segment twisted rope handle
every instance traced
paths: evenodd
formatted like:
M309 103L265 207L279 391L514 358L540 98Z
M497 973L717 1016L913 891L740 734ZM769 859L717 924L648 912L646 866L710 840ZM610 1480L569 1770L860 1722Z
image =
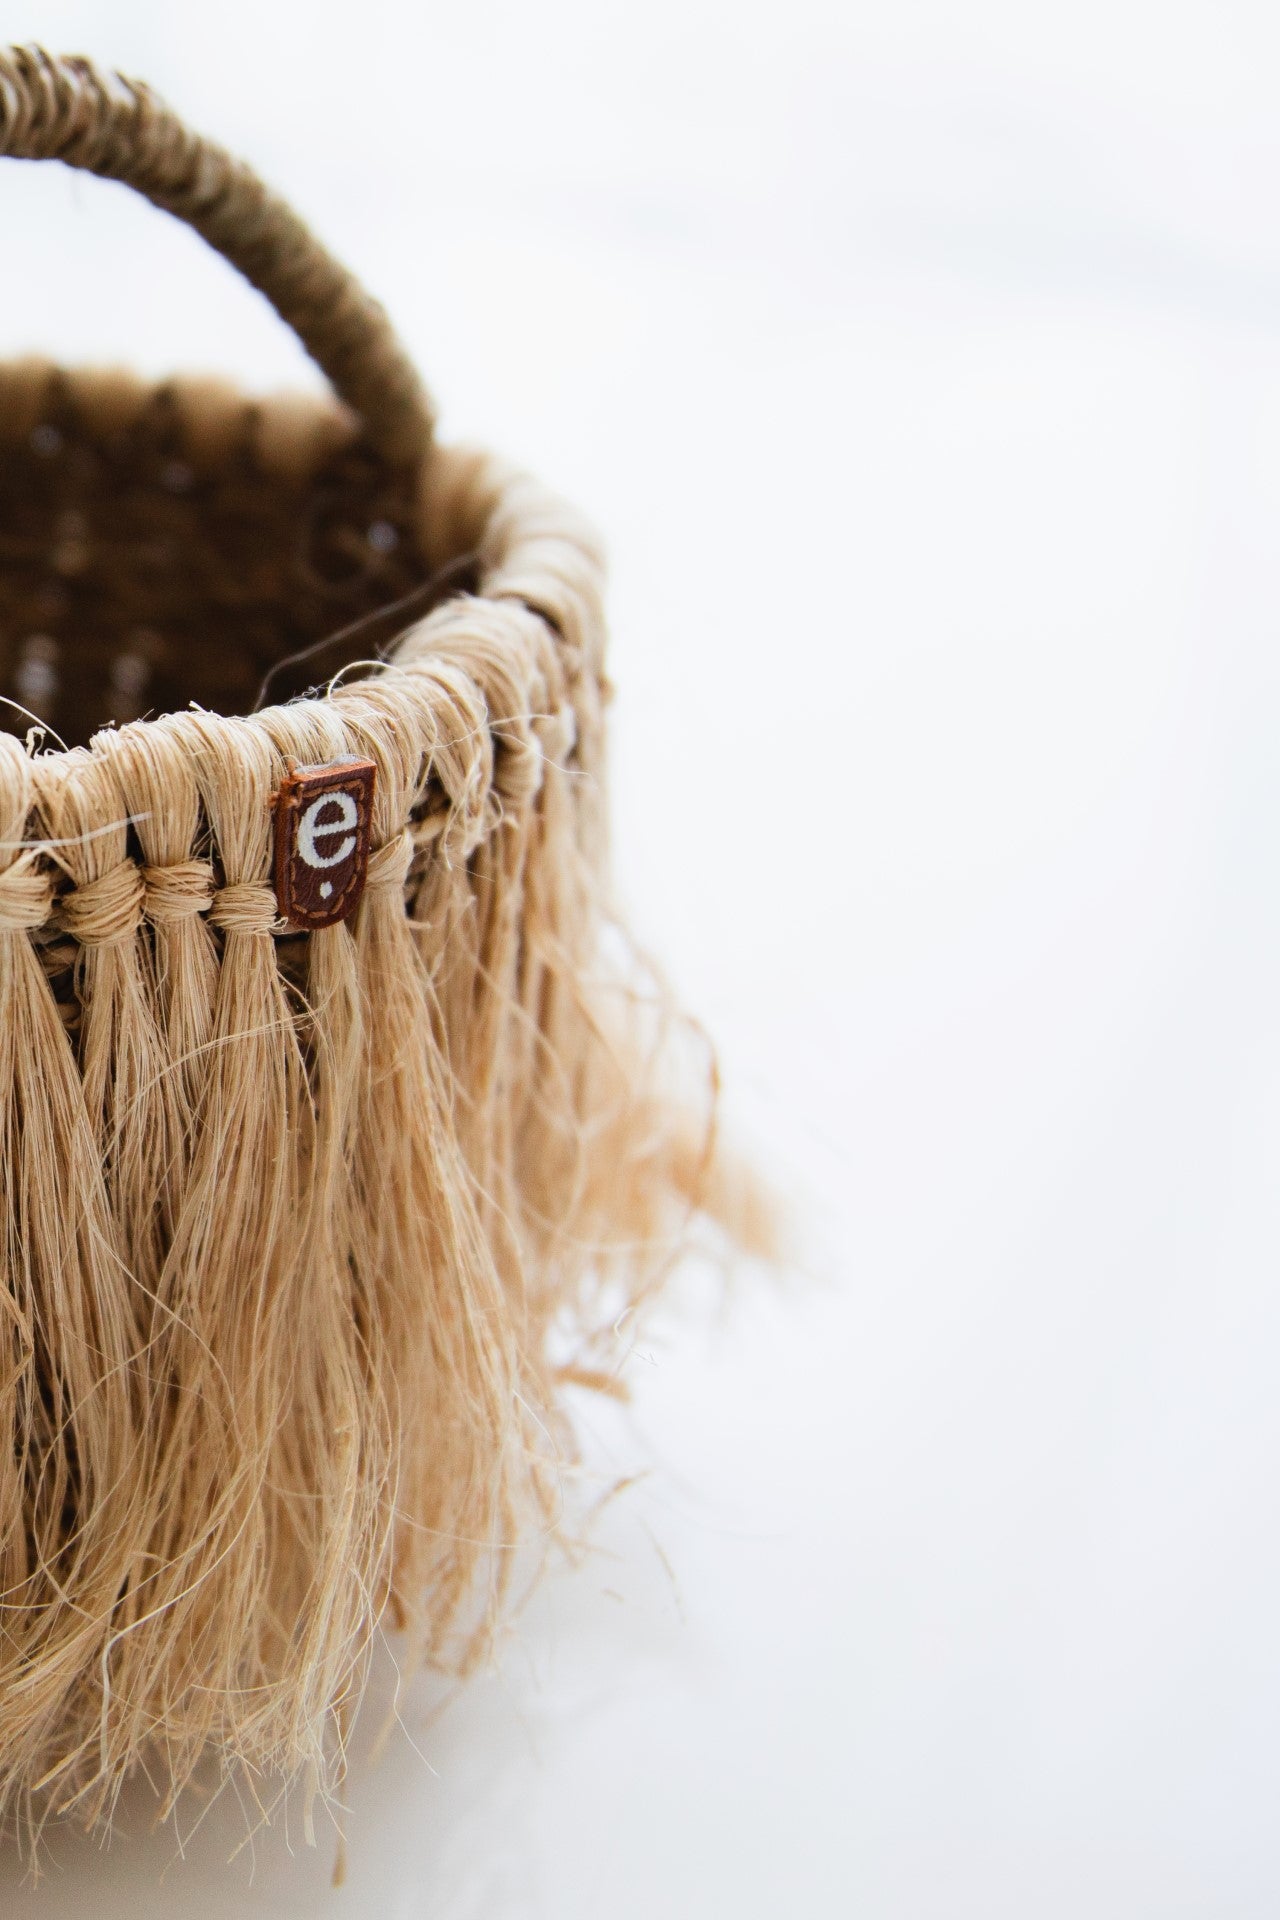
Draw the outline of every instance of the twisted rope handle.
M0 48L0 154L22 159L50 159L125 183L164 210L185 221L265 295L362 422L380 453L397 463L422 459L435 424L431 402L384 312L300 219L246 164L192 130L147 87L76 56L53 56L37 46Z

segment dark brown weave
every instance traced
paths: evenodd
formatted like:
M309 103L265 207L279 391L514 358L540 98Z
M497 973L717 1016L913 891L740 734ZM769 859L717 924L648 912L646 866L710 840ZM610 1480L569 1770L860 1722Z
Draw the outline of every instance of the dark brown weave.
M129 421L107 432L61 374L48 374L34 421L0 419L0 692L15 705L0 712L0 725L24 735L35 715L68 744L85 743L99 726L197 704L228 714L252 711L271 667L409 594L427 575L414 541L411 481L379 458L364 439L345 438L302 478L269 470L260 448L261 408L243 405L236 433L217 461L197 458L177 387L154 389ZM267 690L273 700L324 680L344 663L340 657L319 653L272 677ZM360 658L359 633L345 651Z

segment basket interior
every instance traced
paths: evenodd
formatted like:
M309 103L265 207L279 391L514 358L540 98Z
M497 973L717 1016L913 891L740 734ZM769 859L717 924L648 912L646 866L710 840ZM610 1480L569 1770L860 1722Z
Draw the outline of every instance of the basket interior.
M249 402L212 383L176 381L148 389L126 376L73 375L28 365L0 372L0 696L0 727L24 737L36 719L65 745L84 744L100 727L196 705L238 715L324 683L349 662L369 659L392 637L372 616L419 596L430 572L417 545L412 477L389 468L356 433L343 410L325 401ZM415 603L399 626L426 609Z

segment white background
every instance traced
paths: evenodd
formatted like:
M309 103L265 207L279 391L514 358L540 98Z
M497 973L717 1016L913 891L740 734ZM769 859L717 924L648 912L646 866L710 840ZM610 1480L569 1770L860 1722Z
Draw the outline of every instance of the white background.
M409 1690L399 1732L350 1786L348 1885L330 1894L331 1841L274 1836L227 1869L240 1817L219 1804L181 1862L130 1800L109 1853L60 1839L42 1890L0 1855L4 1915L322 1915L444 1920L640 1920L857 1915L860 1920L1266 1920L1280 1912L1280 1287L1280 908L1274 852L1280 809L1280 14L1261 2L922 5L919 0L300 5L4 5L3 33L96 52L148 77L284 187L387 302L441 397L447 433L500 445L590 509L613 550L617 866L635 922L721 1042L732 1113L795 1202L804 1249L784 1286L747 1273L723 1307L696 1290L631 1359L636 1415L591 1440L597 1466L652 1469L602 1520L596 1553L553 1576L518 1625L501 1667L431 1718L433 1693ZM0 173L0 350L225 368L258 385L308 377L281 328L187 235L99 184L13 166Z

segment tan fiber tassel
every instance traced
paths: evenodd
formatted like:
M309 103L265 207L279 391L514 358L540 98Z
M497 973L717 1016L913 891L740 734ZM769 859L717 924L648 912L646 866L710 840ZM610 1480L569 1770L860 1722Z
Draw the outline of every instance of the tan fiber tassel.
M48 923L53 889L37 852L23 850L33 803L31 763L16 742L0 737L0 1164L5 1169L3 1242L6 1341L0 1407L12 1437L4 1452L0 1561L4 1571L4 1630L0 1639L0 1804L26 1814L32 1790L43 1787L55 1806L99 1774L99 1725L110 1714L112 1625L146 1575L147 1450L137 1363L139 1315L135 1284L120 1250L95 1132L69 1037L30 936Z
M72 883L59 899L59 921L77 945L75 993L81 1008L79 1055L81 1079L123 1253L137 1286L137 1309L143 1329L151 1327L150 1302L162 1258L167 1208L166 1190L183 1149L180 1089L168 1067L168 1049L156 1022L141 931L146 887L137 863L125 857L128 830L109 763L84 751L46 758L38 768L37 794L52 856Z
M352 1251L381 1329L384 1372L394 1411L397 1459L394 1594L398 1614L430 1654L439 1655L482 1556L500 1593L513 1540L517 1488L528 1480L517 1341L504 1308L501 1283L458 1135L458 1094L450 1082L431 985L405 914L405 887L413 855L412 837L403 826L424 777L439 776L457 740L484 741L483 712L460 684L442 704L437 687L425 682L418 695L436 733L436 752L423 761L412 745L416 732L378 723L381 688L345 703L354 736L379 766L379 793L373 838L381 842L354 928L363 1005L366 1067L354 1157L357 1243Z

